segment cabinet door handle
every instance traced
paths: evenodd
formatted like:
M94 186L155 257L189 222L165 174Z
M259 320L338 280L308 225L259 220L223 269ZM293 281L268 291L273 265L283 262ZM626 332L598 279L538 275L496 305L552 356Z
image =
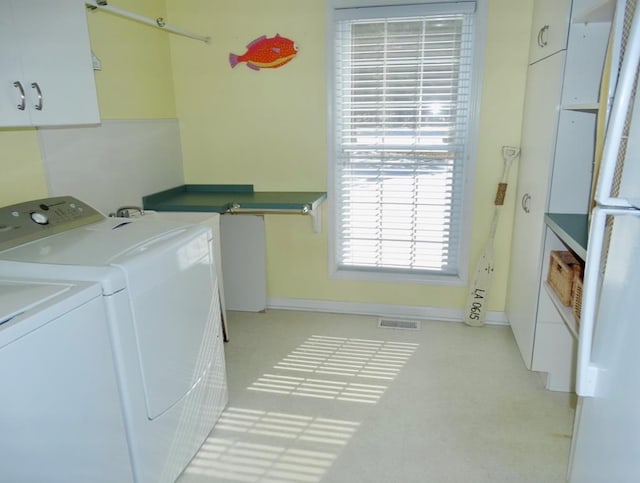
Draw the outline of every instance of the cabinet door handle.
M21 82L17 81L16 80L13 84L14 88L15 86L19 91L21 100L19 104L17 104L17 108L20 110L25 110L26 106L25 92Z
M38 101L35 105L35 109L39 111L43 110L43 99L42 92L38 84L39 83L33 82L35 83L31 83L31 87L36 90Z
M541 40L542 29L543 28L539 29L537 37L537 43L539 47L542 47Z
M545 25L539 30L538 35L538 43L539 47L543 48L547 46L548 42L545 38L545 34L549 29L549 25Z
M530 208L529 204L531 199L531 195L527 193L525 193L522 198L521 203L522 208L525 212L526 213L530 213Z

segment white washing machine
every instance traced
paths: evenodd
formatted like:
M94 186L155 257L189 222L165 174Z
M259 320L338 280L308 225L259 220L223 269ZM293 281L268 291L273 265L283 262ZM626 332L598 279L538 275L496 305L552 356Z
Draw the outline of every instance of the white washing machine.
M0 209L0 274L34 278L48 281L79 280L99 282L106 309L134 479L138 483L174 482L205 440L227 402L226 376L214 260L211 250L211 230L201 225L191 225L171 220L107 218L79 200L69 197L59 197L18 204Z
M48 283L15 278L0 281L0 482L96 482L107 483L132 480L133 476L109 334L109 330L100 285L93 283Z

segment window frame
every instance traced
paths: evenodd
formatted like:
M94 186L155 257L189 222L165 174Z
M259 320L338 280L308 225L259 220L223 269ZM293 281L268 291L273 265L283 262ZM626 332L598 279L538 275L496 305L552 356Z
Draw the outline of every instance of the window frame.
M462 177L463 197L461 213L460 240L457 274L418 273L403 272L391 273L387 271L363 270L352 268L339 267L336 252L338 247L337 212L336 173L335 156L336 144L333 111L336 99L335 72L335 10L343 8L407 6L412 5L459 3L451 0L423 0L419 1L395 0L325 0L326 15L327 89L328 98L327 131L328 196L331 201L327 215L328 221L329 253L329 276L334 279L386 282L392 283L401 282L427 284L462 286L467 284L471 243L474 185L477 161L480 110L479 105L481 100L484 61L483 56L486 32L487 0L475 0L476 8L474 23L474 30L471 91L470 96L467 156Z

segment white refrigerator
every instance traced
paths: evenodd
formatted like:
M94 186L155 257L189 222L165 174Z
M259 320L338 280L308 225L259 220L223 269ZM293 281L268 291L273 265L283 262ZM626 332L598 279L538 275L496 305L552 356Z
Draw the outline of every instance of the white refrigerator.
M640 89L634 98L637 71L640 59L640 7L634 14L616 88L605 139L602 162L595 196L597 205L592 212L589 234L579 338L576 391L579 396L568 476L569 483L640 483Z

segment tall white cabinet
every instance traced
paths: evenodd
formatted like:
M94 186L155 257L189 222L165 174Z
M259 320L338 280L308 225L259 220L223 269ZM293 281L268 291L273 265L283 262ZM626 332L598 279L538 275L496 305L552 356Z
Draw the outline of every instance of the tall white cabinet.
M553 162L558 124L558 108L561 98L562 78L565 64L566 52L563 50L542 61L532 64L528 70L527 84L517 194L520 204L517 208L514 225L507 308L507 315L526 366L531 369L538 302L537 289L542 261L542 250L544 226L544 214L546 210Z
M59 125L92 124L100 122L86 14L86 7L83 0L1 0L0 5L0 127L43 126Z
M576 215L584 221L589 210L599 92L615 1L600 0L535 0L526 93L517 194L518 205L516 209L506 312L526 368L545 374L547 389L572 391L576 345L575 335L565 322L561 306L546 285L550 249L567 249L565 243L550 230L545 222L545 214L549 212ZM568 247L579 256L586 247L586 237L584 247Z

